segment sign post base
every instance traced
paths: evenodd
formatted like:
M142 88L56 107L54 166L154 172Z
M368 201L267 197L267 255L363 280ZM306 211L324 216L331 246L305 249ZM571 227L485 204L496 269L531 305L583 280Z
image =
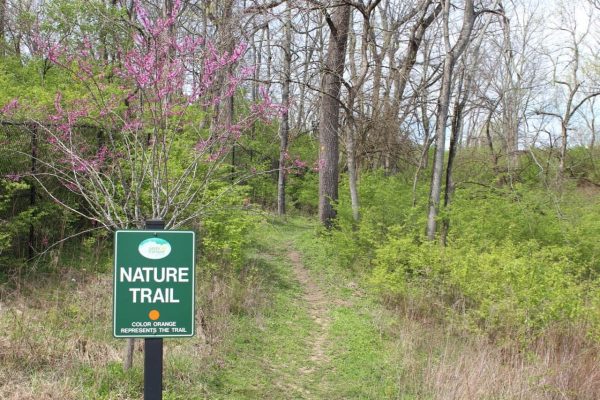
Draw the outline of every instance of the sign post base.
M145 338L144 355L144 400L162 400L163 366L163 338Z

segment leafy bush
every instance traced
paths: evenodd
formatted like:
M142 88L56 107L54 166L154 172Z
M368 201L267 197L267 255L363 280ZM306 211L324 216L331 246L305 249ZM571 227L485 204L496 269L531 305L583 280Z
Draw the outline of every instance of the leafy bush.
M520 339L531 337L551 325L570 323L582 318L588 301L586 294L578 279L580 267L571 261L573 250L567 247L542 246L534 240L519 244L507 241L491 246L483 251L479 246L442 249L436 244L416 244L407 238L391 238L386 244L377 249L370 281L376 290L385 298L398 298L414 295L416 287L445 301L446 306L451 314L461 313L465 316L472 327L479 329L494 337L509 337Z
M361 217L359 223L353 222L347 179L343 178L340 190L340 200L337 206L338 217L336 230L332 232L332 237L336 244L336 253L342 266L350 266L357 263L363 264L373 257L374 251L382 242L386 241L392 228L396 235L403 235L413 238L418 238L424 222L425 210L421 201L418 206L413 207L412 184L405 179L401 175L385 176L382 170L373 172L365 173L360 177L359 194L361 205L360 209ZM422 198L424 194L423 187L418 187L417 198Z
M248 187L239 186L230 190L226 188L214 189L213 197L219 197L219 203L202 220L198 229L201 245L200 253L211 264L213 268L217 268L219 263L227 263L237 267L242 265L245 247L250 243L247 234L251 228L256 223L258 216L252 213L252 210L243 208L248 195Z
M318 174L311 172L307 172L302 174L295 174L293 173L288 175L288 185L287 183L286 193L288 197L288 203L292 204L298 210L315 214L318 209Z
M572 176L583 182L589 182L597 184L600 182L600 170L597 165L598 155L598 149L594 148L591 149L583 146L579 146L569 149L567 161L567 169Z
M358 223L352 221L349 200L344 186L338 206L339 217L337 229L330 234L333 252L343 265L363 268L372 289L388 302L406 305L427 304L436 315L442 315L460 326L486 333L489 337L499 340L509 339L521 342L531 340L547 329L585 324L590 335L600 331L600 303L597 299L600 280L600 226L597 222L600 204L597 199L565 181L562 192L544 189L539 183L515 180L510 186L493 181L489 184L462 184L458 186L451 206L441 212L440 219L448 219L451 224L446 247L425 240L423 235L427 191L424 185L417 190L416 206L412 206L412 185L403 176L386 176L381 173L362 174L360 183L361 219Z
M523 241L531 239L535 239L545 244L560 244L564 243L562 227L557 218L559 211L558 199L548 192L518 184L514 184L512 188L497 187L493 186L483 187L478 186L461 188L456 193L450 209L445 211L444 217L450 218L451 224L450 240L481 243L486 247L488 242L496 243L503 240Z

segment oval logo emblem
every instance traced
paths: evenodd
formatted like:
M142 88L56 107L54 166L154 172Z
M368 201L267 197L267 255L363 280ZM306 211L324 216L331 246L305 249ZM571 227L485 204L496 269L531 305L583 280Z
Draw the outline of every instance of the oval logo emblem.
M158 238L150 238L144 240L139 244L138 249L139 253L144 257L150 259L161 259L166 257L170 254L171 250L171 245L166 240Z

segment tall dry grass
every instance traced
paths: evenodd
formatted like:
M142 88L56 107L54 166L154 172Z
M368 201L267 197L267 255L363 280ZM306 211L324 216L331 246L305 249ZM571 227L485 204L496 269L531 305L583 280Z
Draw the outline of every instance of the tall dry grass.
M577 337L555 336L550 332L532 348L525 352L514 349L499 348L482 340L469 340L459 347L446 343L440 356L430 357L425 374L425 382L437 399L556 399L572 399L591 400L598 399L600 395L600 360L598 350L594 345L583 342Z
M125 355L124 341L112 338L111 330L112 308L112 280L110 275L65 269L49 275L40 274L21 280L18 285L0 288L0 400L48 400L79 400L90 397L84 393L94 393L101 380L112 379L106 370L122 363ZM203 276L197 281L197 310L196 319L197 335L193 340L179 341L167 341L165 345L165 360L194 360L195 367L181 373L187 381L197 379L197 374L221 365L232 335L235 314L243 313L261 320L261 308L268 302L264 286L253 274L245 272L222 271L222 273ZM110 398L133 398L128 396L132 383L122 376L123 382L114 383L118 387ZM137 340L134 362L139 367L143 357L143 340ZM82 370L88 371L82 376Z
M514 399L531 400L600 400L600 345L586 337L584 328L572 327L568 329L549 329L529 344L506 342L502 344L492 342L487 336L479 335L457 328L457 321L445 321L427 314L423 309L404 306L395 309L396 322L391 324L381 317L379 322L384 333L395 336L395 356L402 365L402 373L398 376L399 398L407 392L416 398L443 400L488 400L493 399L510 400Z
M510 400L514 399L533 400L600 400L600 343L588 336L589 327L572 325L548 328L536 337L514 339L511 335L492 335L488 332L477 333L466 317L462 302L456 302L448 310L448 302L425 290L410 296L383 299L396 322L391 324L382 316L378 320L380 327L385 333L395 337L395 352L403 368L398 380L398 388L404 388L416 398L447 400L486 400L493 399Z

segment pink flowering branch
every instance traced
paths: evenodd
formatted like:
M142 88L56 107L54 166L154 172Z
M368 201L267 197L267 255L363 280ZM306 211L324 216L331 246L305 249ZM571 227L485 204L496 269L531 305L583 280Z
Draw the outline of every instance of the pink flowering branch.
M6 117L10 117L15 113L19 106L19 100L15 98L10 101L1 108L0 109L0 114Z
M206 132L198 132L197 110L215 108L225 99L235 95L244 81L253 75L254 67L240 67L248 46L241 42L229 52L220 52L207 38L177 33L177 20L182 10L181 0L176 0L165 17L157 17L147 10L141 0L133 0L139 30L132 34L131 47L118 49L120 63L115 65L95 57L92 44L86 37L80 43L54 42L48 38L37 37L36 46L44 57L57 67L67 72L87 90L85 97L76 101L65 99L62 93L57 92L48 120L39 122L44 137L51 150L52 160L43 164L46 173L53 176L69 190L81 196L89 211L87 217L95 221L104 221L105 226L125 228L132 224L139 226L145 218L168 218L168 227L175 226L196 213L186 211L197 202L201 202L207 187L218 175L229 151L257 120L268 121L284 112L286 108L273 103L266 90L261 91L262 101L251 105L247 114L225 124L214 122L208 137ZM182 167L174 157L173 149L184 133L197 132L198 140L189 149L189 158ZM82 125L97 126L104 136L101 142L81 135ZM15 107L6 104L2 110L8 112ZM192 73L198 66L202 67L197 75Z

